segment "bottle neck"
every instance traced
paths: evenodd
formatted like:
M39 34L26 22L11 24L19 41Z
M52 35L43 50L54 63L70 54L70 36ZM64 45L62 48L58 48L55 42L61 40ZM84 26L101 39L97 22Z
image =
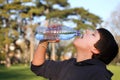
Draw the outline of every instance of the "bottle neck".
M75 37L76 36L77 36L81 38L83 37L83 31L79 30L77 30L76 33Z
M81 34L81 33L78 29L76 32L76 36L80 36Z

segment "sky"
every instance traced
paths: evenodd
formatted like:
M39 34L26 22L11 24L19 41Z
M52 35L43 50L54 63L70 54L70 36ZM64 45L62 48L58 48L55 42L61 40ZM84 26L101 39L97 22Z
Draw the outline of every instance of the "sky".
M117 8L118 4L120 4L120 0L67 0L70 2L71 8L78 7L82 7L89 11L90 12L95 14L96 15L97 15L103 19L101 20L105 20L104 21L108 19L109 18L111 13Z

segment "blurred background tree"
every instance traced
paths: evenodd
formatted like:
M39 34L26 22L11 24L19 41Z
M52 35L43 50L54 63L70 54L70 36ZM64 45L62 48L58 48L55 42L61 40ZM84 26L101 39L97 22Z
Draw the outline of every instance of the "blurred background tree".
M82 8L70 8L70 5L67 0L0 0L0 41L0 64L5 63L8 68L11 64L20 63L26 63L24 64L30 63L35 47L37 41L34 39L35 31L36 27L41 25L43 21L43 20L47 20L51 18L69 19L71 22L75 24L74 28L78 30L81 29L85 29L89 28L90 29L94 29L102 23L102 21L99 16L97 16L81 7ZM57 44L53 44L55 45L54 50L56 51L56 55L54 55L54 58L58 60L61 60L61 55L67 54L65 53L68 52L72 53L73 56L75 52L75 50L72 46L71 42L69 41L61 41L61 42ZM51 57L52 51L50 50L54 48L49 47L48 52L49 60ZM67 45L62 45L65 44Z
M119 46L120 46L120 13L119 8L120 10L120 6L119 4L116 8L111 14L108 20L104 23L104 27L106 27L112 32L115 37L115 39L116 39ZM120 48L119 50L119 54L117 56L113 61L114 64L116 64L120 65Z

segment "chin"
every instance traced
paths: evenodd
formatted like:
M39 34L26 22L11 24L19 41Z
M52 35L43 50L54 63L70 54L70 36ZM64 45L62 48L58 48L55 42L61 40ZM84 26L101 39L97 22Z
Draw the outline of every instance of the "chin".
M76 48L79 44L79 41L78 40L74 40L73 43L73 44Z

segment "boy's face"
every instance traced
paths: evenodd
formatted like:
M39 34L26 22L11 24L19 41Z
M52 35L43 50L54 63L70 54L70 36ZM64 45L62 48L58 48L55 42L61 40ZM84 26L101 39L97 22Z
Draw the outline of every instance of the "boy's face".
M88 50L92 51L92 49L95 49L94 44L97 43L98 40L100 40L100 35L98 31L96 30L94 31L90 30L86 30L82 38L76 38L73 43L74 44L76 48L83 50Z

